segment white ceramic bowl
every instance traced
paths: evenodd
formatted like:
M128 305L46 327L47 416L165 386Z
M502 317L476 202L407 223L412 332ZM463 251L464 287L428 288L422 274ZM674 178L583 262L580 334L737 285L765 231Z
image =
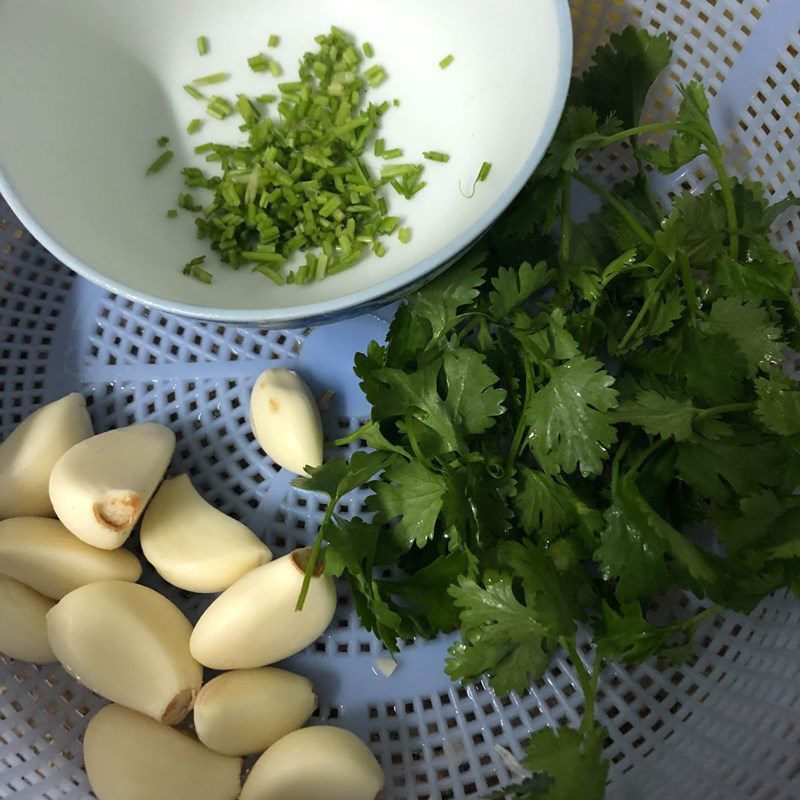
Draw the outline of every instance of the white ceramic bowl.
M0 191L32 234L77 273L113 291L174 313L220 321L292 327L336 319L392 299L434 275L474 242L513 198L533 172L553 134L565 100L571 63L571 28L567 0L282 0L68 0L0 0ZM428 187L408 202L387 191L392 208L414 232L407 246L391 239L384 259L371 256L349 271L310 285L277 287L262 276L228 268L208 257L214 281L210 287L181 275L180 266L207 249L197 238L190 213L168 220L165 215L183 188L180 167L201 162L192 149L203 141L236 141L240 135L233 117L220 123L205 116L204 104L189 97L180 87L199 76L222 70L232 72L232 80L213 88L230 97L236 90L258 94L273 90L275 78L250 72L245 57L266 49L269 34L281 35L280 48L269 52L282 63L287 81L295 74L298 57L333 23L375 46L376 59L391 76L372 96L401 100L386 116L381 132L389 146L403 146L406 160L420 160L422 150L435 149L451 154L449 164L425 163ZM163 172L145 179L145 170L158 153L155 139L167 134L176 157ZM489 179L467 200L458 187L470 188L483 160L494 164ZM194 116L206 120L202 132L190 137L184 130ZM207 35L211 52L198 56L196 36ZM442 71L437 62L451 52L456 60Z

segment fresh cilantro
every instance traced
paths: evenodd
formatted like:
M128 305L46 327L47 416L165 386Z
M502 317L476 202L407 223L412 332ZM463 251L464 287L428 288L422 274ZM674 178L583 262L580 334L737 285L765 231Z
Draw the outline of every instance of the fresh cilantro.
M683 660L691 656L695 630L721 606L748 613L764 597L786 585L800 594L800 388L783 366L787 347L800 347L800 308L794 264L768 240L770 224L799 205L793 196L772 204L763 185L730 175L708 113L708 97L698 82L677 87L681 100L675 118L642 122L642 110L652 83L670 59L669 38L627 28L598 50L587 73L573 81L563 119L538 171L474 251L400 305L384 343L373 342L355 358L355 371L371 409L370 420L340 443L365 442L373 451L329 462L295 484L331 497L315 546L329 573L348 580L361 621L394 652L408 638L459 628L445 668L453 680L473 681L485 673L496 692L524 691L562 646L572 662L584 700L581 727L534 732L524 764L531 777L491 795L519 800L601 800L605 789L604 731L593 720L598 677L608 661ZM664 207L652 196L645 168L623 182L599 184L581 170L583 155L624 140L637 159L669 174L703 155L709 185ZM663 591L672 586L695 593L706 610L678 623L655 625L647 612ZM340 498L361 484L368 487L361 518L349 520L334 512ZM572 197L577 184L598 196L599 208L582 222L573 220ZM594 664L585 665L578 627L594 636ZM692 535L714 525L716 542Z

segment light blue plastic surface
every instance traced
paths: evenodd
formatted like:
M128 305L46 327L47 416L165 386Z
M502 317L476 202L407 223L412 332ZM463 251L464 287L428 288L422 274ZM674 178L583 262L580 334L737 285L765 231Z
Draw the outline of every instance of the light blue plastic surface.
M353 354L384 334L392 309L305 331L243 330L173 317L110 294L74 276L31 239L0 200L0 437L39 405L76 389L86 395L97 431L147 420L163 421L177 433L178 445L171 472L189 471L203 496L257 531L278 555L312 539L323 510L318 497L291 488L289 475L275 467L256 446L247 422L249 393L256 375L271 365L298 369L318 398L333 391L323 424L330 440L356 428L369 412L352 371ZM699 633L696 657L682 668L660 671L651 663L635 669L610 668L602 677L598 716L609 731L606 753L612 761L609 800L797 800L800 795L800 615L796 602L781 593L748 618L730 613L708 622ZM511 778L496 745L521 758L528 733L545 725L576 723L581 701L572 665L559 656L526 695L497 698L479 682L461 689L450 684L441 669L449 637L407 647L390 679L375 669L380 646L359 626L344 585L335 622L319 642L287 663L315 680L320 698L319 720L345 725L363 737L381 760L387 775L386 798L416 800L478 797ZM714 90L712 114L731 149L733 167L768 183L779 197L798 186L800 6L799 0L637 0L624 7L574 0L578 55L630 20L676 35L677 60L671 82L699 77ZM56 666L37 667L0 658L0 798L20 800L82 800L89 797L78 738L101 701L72 681ZM144 580L165 592L195 620L210 599L173 590L149 571ZM706 180L694 165L679 176L653 178L662 196L682 182L693 188ZM797 256L800 227L796 218L785 220L777 235L782 247ZM356 491L341 512L358 514L362 496ZM624 169L624 156L599 162L605 171ZM671 102L657 88L656 99Z

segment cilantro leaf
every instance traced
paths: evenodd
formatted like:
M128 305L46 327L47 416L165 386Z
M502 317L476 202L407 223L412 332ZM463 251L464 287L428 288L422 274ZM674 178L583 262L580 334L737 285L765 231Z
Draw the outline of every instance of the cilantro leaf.
M689 401L670 398L651 390L639 393L634 400L622 402L612 414L614 421L627 422L641 427L650 435L665 438L672 438L678 441L689 439L692 435L692 425L696 410Z
M654 656L664 658L674 665L687 660L691 654L692 639L696 622L692 619L687 624L663 627L658 627L645 620L639 603L633 602L622 605L618 614L607 603L603 603L602 621L596 629L597 646L606 658L628 664L638 664Z
M514 504L523 529L528 535L537 534L542 536L544 541L552 540L564 530L577 522L576 506L580 501L571 489L559 479L544 472L523 467L520 474Z
M563 728L557 733L549 727L532 734L523 765L537 774L543 773L552 777L554 782L540 797L545 800L603 800L609 764L603 757L603 744L606 734L604 728L596 727L586 733L570 728Z
M715 518L716 528L720 539L725 542L731 552L735 553L758 543L767 533L773 524L786 510L786 506L782 500L777 497L773 491L769 490L741 498L738 510L717 514Z
M458 584L449 590L456 604L461 610L460 615L462 641L450 647L446 668L447 675L456 680L471 680L490 670L492 685L496 692L503 694L513 691L522 691L528 687L531 675L540 673L547 666L548 656L543 647L547 629L539 622L535 611L522 604L516 597L513 586L513 578L510 574L488 572L484 577L484 586L471 579L461 575Z
M389 456L385 453L356 451L348 462L344 459L336 459L325 463L319 467L310 469L310 476L299 476L292 481L294 486L309 491L321 492L336 500L366 483L388 464Z
M721 505L729 504L732 491L739 495L747 495L778 484L781 479L782 454L771 441L752 433L739 433L715 440L702 439L695 442L683 442L678 445L677 469L680 477L702 497L706 497Z
M617 392L612 387L613 379L596 359L578 356L552 369L549 380L531 399L526 410L526 419L531 428L529 446L542 467L551 472L562 471L572 473L578 465L583 475L598 474L607 455L607 449L616 439L616 432L609 422L607 412L617 404Z
M368 508L376 513L376 519L382 523L396 522L392 528L392 537L403 552L415 544L421 547L434 536L435 524L441 510L446 484L442 476L427 469L416 461L409 462L401 458L393 458L388 464L380 480L372 484L374 494L367 499Z
M487 256L486 251L472 251L460 259L446 274L436 279L418 291L410 301L411 312L417 317L421 317L430 323L433 340L438 339L451 329L457 320L460 310L472 304L478 296L478 287L482 284L485 270L482 266Z
M674 259L679 251L686 254L694 266L706 265L721 254L727 237L727 224L725 207L719 194L710 189L700 194L683 193L675 201L673 207L655 237L658 246L670 259Z
M718 148L715 135L708 116L709 103L703 87L699 83L691 82L687 85L679 86L682 98L677 117L680 129L672 136L667 151L652 142L637 149L637 155L643 160L655 164L662 173L671 174L697 157L709 146Z
M604 146L610 136L622 130L620 120L608 116L602 123L597 112L588 106L573 106L566 109L551 143L539 169L542 175L553 177L563 172L576 172L579 166L578 159L583 152Z
M486 365L484 356L471 349L460 348L456 350L445 352L443 360L443 368L446 385L446 394L445 405L456 428L462 429L470 434L481 434L493 426L495 417L502 413L506 394L503 389L495 388L498 381L497 375Z
M711 332L728 334L736 343L747 362L750 375L754 377L758 370L767 370L782 362L785 346L781 341L781 330L770 322L767 312L761 305L754 301L731 297L716 300L712 305L705 328Z
M762 423L768 430L783 436L789 436L800 433L800 394L793 382L789 384L773 379L757 378L756 383L756 389L758 396L756 407L756 412Z
M654 37L646 31L629 27L609 37L609 43L598 48L593 56L591 65L581 78L573 81L570 91L570 99L572 103L591 106L600 117L616 116L627 129L638 124L646 97L653 82L670 61L671 49L668 37L664 33Z
M703 333L692 327L683 333L680 352L676 356L675 371L678 376L682 376L689 394L701 403L713 406L744 399L744 385L748 372L748 366L734 339L726 333Z
M323 535L329 546L325 550L325 572L335 577L341 577L347 570L352 574L358 574L364 571L370 571L374 560L377 541L380 532L377 526L363 521L358 517L348 520L334 514L332 518L323 530Z
M544 261L540 261L534 267L528 262L523 262L518 269L506 268L500 268L496 277L491 280L493 290L489 295L489 304L490 312L498 319L506 316L546 286L551 280L553 276L553 271L548 269Z
M556 307L549 315L542 311L536 319L546 320L549 324L530 336L530 340L538 350L555 360L568 360L579 355L580 349L576 340L567 328L567 319L562 309Z
M747 257L748 263L736 262L724 253L710 265L711 274L715 284L723 290L726 296L738 296L749 297L761 301L768 300L789 302L795 278L795 268L791 261L773 248L766 241L750 240Z

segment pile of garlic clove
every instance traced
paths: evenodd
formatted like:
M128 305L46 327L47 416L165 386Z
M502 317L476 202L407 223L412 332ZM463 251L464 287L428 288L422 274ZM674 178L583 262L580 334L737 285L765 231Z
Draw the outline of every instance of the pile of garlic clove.
M186 475L163 479L175 448L175 436L167 427L150 422L95 435L82 396L73 394L36 410L0 446L0 470L5 478L0 494L0 651L16 659L40 663L57 661L77 680L111 702L91 719L84 740L85 769L98 800L173 800L177 797L214 800L374 800L384 786L381 768L364 743L350 732L325 726L302 729L318 705L310 680L271 665L307 647L330 625L336 606L335 584L319 560L315 567L302 611L294 610L311 552L302 548L272 561L272 551L251 531L204 500ZM275 368L258 377L251 399L251 421L258 443L276 463L299 474L322 463L322 429L319 412L308 388L295 373ZM140 540L144 556L165 581L188 592L220 593L193 627L180 610L162 594L137 583L143 570L137 557L122 546L140 521ZM241 786L242 757L262 754ZM203 667L227 670L203 685ZM196 737L178 728L192 712Z

